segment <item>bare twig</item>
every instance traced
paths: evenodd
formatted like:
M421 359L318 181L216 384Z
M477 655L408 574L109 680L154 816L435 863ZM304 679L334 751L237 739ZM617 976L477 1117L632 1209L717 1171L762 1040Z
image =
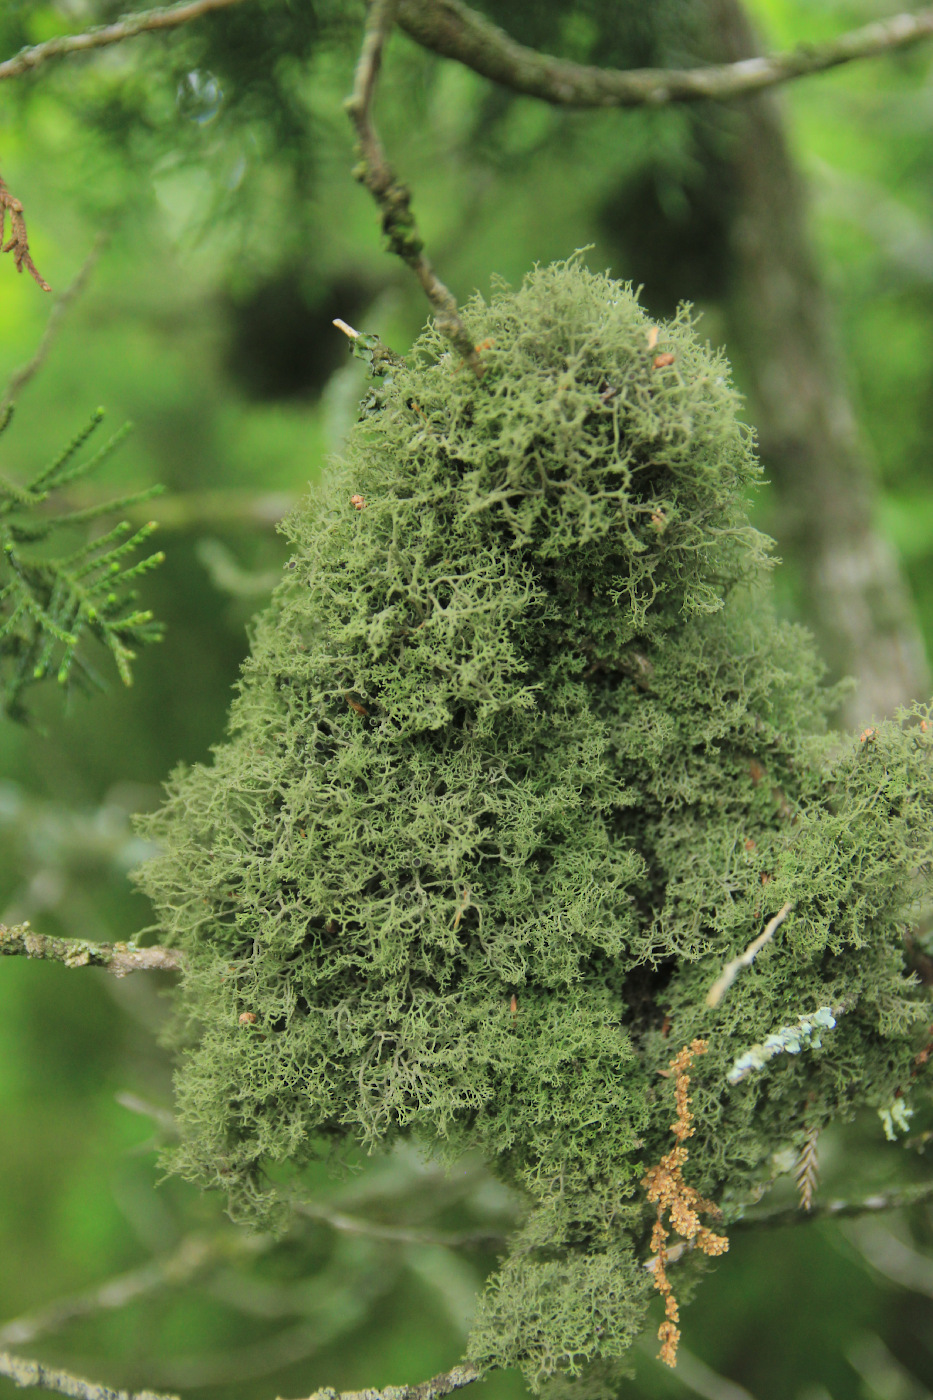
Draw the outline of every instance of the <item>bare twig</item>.
M752 963L760 950L769 942L777 929L794 907L789 900L768 923L762 933L752 941L742 953L727 963L719 977L710 989L706 998L707 1007L715 1008L740 972Z
M128 1091L120 1091L114 1097L116 1102L127 1110L148 1118L165 1134L170 1137L180 1137L180 1132L176 1119L170 1110L151 1103ZM2 1331L0 1331L0 1343L2 1343Z
M346 108L356 131L360 161L354 173L373 196L382 213L382 226L391 250L414 271L434 311L437 327L458 351L464 360L478 375L481 371L479 358L472 339L460 316L455 298L439 278L423 250L424 246L411 207L410 190L400 182L389 164L372 119L372 105L384 48L395 19L398 0L373 0L369 11L362 49L356 70L353 94L347 101Z
M11 58L0 64L0 80L13 78L35 69L48 60L111 45L147 32L171 29L192 21L207 13L237 4L241 0L183 0L183 2L134 14L108 25L99 26L80 34L59 36L22 50Z
M856 60L904 48L933 35L933 7L888 18L843 34L828 42L726 64L681 70L650 69L614 70L582 65L552 57L519 44L476 11L457 0L399 0L398 24L423 47L459 62L507 88L558 105L580 108L654 106L707 99L729 100Z
M432 1232L404 1226L395 1226L372 1221L331 1210L325 1206L306 1202L296 1202L294 1208L297 1214L321 1223L338 1232L355 1234L374 1239L417 1246L439 1246L450 1248L486 1247L504 1243L503 1232L491 1229L468 1231L456 1233Z
M27 923L10 927L0 923L0 955L17 955L63 963L69 967L97 966L106 968L118 978L139 970L161 970L178 971L184 966L184 955L178 950L159 947L137 947L134 943L95 944L82 939L63 939L35 933Z
M16 1357L5 1351L0 1351L0 1374L12 1380L17 1387L44 1388L80 1400L177 1400L177 1397L170 1397L147 1391L135 1394L117 1390L76 1376L66 1371L47 1367L36 1361Z
M96 240L93 247L71 283L55 302L49 315L44 332L31 359L12 374L0 402L0 416L17 399L21 391L43 365L59 331L66 312L84 289L108 239L108 233L101 233Z
M806 1214L796 1207L766 1212L750 1212L730 1222L729 1231L763 1228L777 1228L828 1219L844 1219L877 1214L911 1206L933 1198L933 1182L926 1182L855 1200L836 1200L815 1204Z
M51 287L40 275L30 254L28 237L22 203L12 195L0 176L0 253L12 252L17 271L21 273L27 269L42 289L47 292L51 291ZM10 219L10 238L6 242L6 222L8 214Z
M380 1390L372 1389L356 1392L338 1392L330 1388L322 1388L312 1394L308 1400L438 1400L480 1379L483 1373L471 1365L465 1363L420 1384L384 1387Z
M39 1336L57 1331L74 1320L101 1312L123 1308L138 1298L164 1289L182 1287L222 1256L217 1242L202 1236L190 1236L173 1253L111 1279L85 1292L58 1300L31 1314L15 1318L0 1327L0 1346L18 1346L30 1343ZM225 1242L225 1252L229 1252L229 1242Z

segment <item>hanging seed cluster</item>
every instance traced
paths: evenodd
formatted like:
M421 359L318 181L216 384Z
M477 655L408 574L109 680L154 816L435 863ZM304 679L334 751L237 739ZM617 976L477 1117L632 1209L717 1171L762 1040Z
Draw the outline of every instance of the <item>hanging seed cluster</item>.
M807 634L774 618L767 601L768 542L748 524L744 504L760 473L724 359L699 342L687 313L656 327L629 288L572 263L537 270L520 289L465 308L485 365L478 379L428 330L352 436L343 462L286 523L293 557L256 631L223 742L210 765L179 771L146 830L164 852L140 871L168 943L184 949L188 967L179 996L177 1092L183 1139L171 1165L228 1195L234 1214L262 1219L274 1206L274 1180L322 1155L411 1138L449 1158L475 1151L528 1202L523 1222L481 1300L469 1351L476 1364L522 1365L532 1382L624 1355L654 1291L646 1262L655 1214L643 1181L672 1148L672 1056L701 1036L709 1048L693 1071L690 1152L682 1175L694 1196L730 1207L770 1173L772 1156L832 1119L912 1093L928 1010L904 963L903 933L929 884L933 806L929 722L924 711L847 742L826 735L827 693ZM728 1075L744 1050L828 1007L836 1027L806 1053L783 1054L735 1084ZM793 911L713 1009L708 987L788 900Z

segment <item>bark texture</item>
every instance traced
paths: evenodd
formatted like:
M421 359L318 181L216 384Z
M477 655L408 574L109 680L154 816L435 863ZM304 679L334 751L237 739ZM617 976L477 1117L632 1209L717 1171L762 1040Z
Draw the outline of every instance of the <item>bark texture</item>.
M843 718L854 727L931 693L928 664L910 593L893 550L873 522L877 486L854 413L832 309L809 237L806 189L791 154L779 96L769 91L736 102L729 143L732 192L728 229L730 272L724 303L728 344L736 349L747 376L763 460L782 502L779 545L799 561L805 588L804 608L834 675L852 675L857 682ZM703 0L709 17L704 27L712 62L734 62L755 56L761 49L740 0Z

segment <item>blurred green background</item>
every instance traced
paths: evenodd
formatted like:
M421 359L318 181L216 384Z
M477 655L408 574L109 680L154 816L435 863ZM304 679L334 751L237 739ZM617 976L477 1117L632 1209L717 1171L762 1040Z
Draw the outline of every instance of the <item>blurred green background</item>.
M190 32L147 38L1 86L0 171L26 208L35 260L60 293L103 238L98 261L2 441L3 472L22 481L58 451L99 405L136 431L80 501L162 482L167 493L144 511L159 520L166 565L143 582L143 599L167 625L166 641L139 657L134 688L64 701L52 685L34 694L30 727L0 724L0 921L104 941L132 937L151 917L125 876L147 853L129 818L159 801L159 786L175 763L204 760L219 737L253 613L265 600L285 557L274 523L340 449L366 381L331 322L337 315L404 352L426 316L415 282L382 251L375 208L351 176L353 145L341 104L350 87L363 6L279 0L217 15ZM0 964L0 1312L0 1344L114 1385L245 1399L423 1380L460 1357L472 1303L515 1205L472 1163L448 1177L404 1155L312 1181L315 1202L283 1241L245 1237L225 1220L220 1203L159 1175L155 1149L170 1131L171 1067L157 1040L172 983L153 974L125 979L10 958ZM411 186L430 254L459 298L587 245L589 265L644 284L644 303L661 315L680 276L714 342L724 335L716 268L723 211L684 111L569 113L506 94L396 35L389 51L377 112L388 149ZM809 185L818 260L836 311L846 371L879 486L878 520L900 557L933 655L933 44L791 85L782 95L795 158ZM721 1400L914 1400L933 1392L933 1214L921 1207L895 1216L736 1234L684 1315L684 1355L674 1374L658 1365L648 1336L625 1394ZM654 61L642 10L594 3L487 7L518 36L575 55L620 62L605 38L618 25L618 52ZM857 1194L925 1176L922 1124L905 1149L887 1146L875 1119L822 1143L824 1196ZM821 39L883 12L857 0L755 0L751 8L770 47ZM120 13L99 0L6 0L0 15L0 55ZM0 262L0 387L36 351L52 300ZM489 1398L523 1393L518 1378L500 1374L484 1384ZM768 488L758 502L758 524L778 532Z

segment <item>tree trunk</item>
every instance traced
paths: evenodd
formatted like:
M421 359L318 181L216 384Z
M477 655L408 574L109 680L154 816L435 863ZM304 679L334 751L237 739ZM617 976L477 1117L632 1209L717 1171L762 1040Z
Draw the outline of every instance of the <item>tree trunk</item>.
M923 644L909 591L891 547L873 522L876 488L847 387L844 358L808 234L806 191L790 154L779 95L764 92L733 104L727 155L732 199L728 230L729 277L723 305L728 340L743 362L760 439L762 460L781 498L780 542L798 561L805 591L802 606L834 676L852 675L859 684L846 706L845 720L852 726L891 713L898 705L929 696L929 676ZM712 62L731 62L755 56L761 49L740 0L704 0L706 57Z

